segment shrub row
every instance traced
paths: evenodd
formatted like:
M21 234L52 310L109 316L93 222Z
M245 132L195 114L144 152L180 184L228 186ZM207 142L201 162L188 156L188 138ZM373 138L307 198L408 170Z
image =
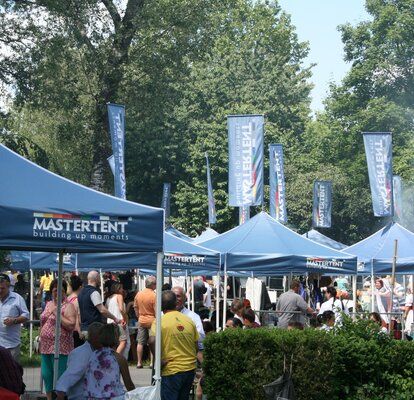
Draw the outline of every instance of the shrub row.
M345 400L383 399L388 400L410 400L414 398L414 344L410 342L392 340L378 333L377 329L367 321L360 321L351 325L342 331L335 334L311 329L291 331L265 328L248 330L236 329L210 335L205 339L204 364L205 380L204 391L210 400L258 400L265 399L263 385L272 382L283 373L285 362L288 369L292 365L293 382L298 400L319 400L323 398Z

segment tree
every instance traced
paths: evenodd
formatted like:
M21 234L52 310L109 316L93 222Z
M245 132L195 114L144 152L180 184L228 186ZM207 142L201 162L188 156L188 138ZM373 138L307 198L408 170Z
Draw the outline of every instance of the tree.
M299 43L288 16L273 2L251 2L239 0L224 16L225 23L206 59L193 65L180 105L176 111L184 128L184 136L189 138L190 161L184 166L188 176L178 184L178 189L174 197L178 207L179 216L172 220L176 225L193 234L203 230L207 222L207 190L206 186L205 151L209 154L212 178L214 188L218 223L216 227L220 232L230 228L234 225L237 210L228 208L227 185L227 174L228 168L226 116L230 114L265 114L266 121L265 138L265 154L270 143L278 142L286 145L289 160L294 160L302 141L302 134L309 116L309 96L310 86L307 81L311 72L301 65L308 51L306 43Z
M372 15L372 20L353 26L349 24L340 27L344 44L345 60L352 63L351 69L340 85L331 85L330 94L325 103L325 112L318 115L316 123L309 126L305 136L312 159L318 164L324 162L338 167L343 175L348 177L349 202L345 199L334 212L346 216L345 224L334 229L334 237L339 240L343 237L349 237L349 243L362 239L390 220L374 218L372 212L366 161L361 132L393 132L393 170L395 174L400 174L406 184L411 184L414 177L412 171L413 135L413 63L413 37L410 33L414 25L414 18L412 11L414 4L413 0L366 0L367 11ZM409 220L403 221L407 226L414 222ZM411 207L407 215L412 215Z
M94 187L101 190L109 190L111 180L105 160L111 153L106 110L106 102L122 102L122 90L129 85L124 78L133 71L135 79L145 79L145 70L140 70L143 64L135 61L132 67L130 58L152 60L152 68L160 61L164 64L174 50L181 58L185 53L199 51L208 35L208 27L211 21L210 16L227 3L216 0L188 0L184 1L168 0L147 3L141 0L129 0L125 2L110 0L73 0L69 2L61 2L50 0L20 0L16 1L2 0L0 4L2 41L8 48L1 63L0 78L16 86L16 105L23 105L26 113L39 112L51 121L48 137L55 141L54 149L59 149L69 142L78 144L68 147L66 157L79 160L83 168L79 169L73 167L68 169L78 174L83 170L92 172L87 181ZM82 181L86 180L85 176L76 176ZM54 123L55 114L59 122ZM62 159L59 153L55 158ZM173 46L178 42L181 47Z

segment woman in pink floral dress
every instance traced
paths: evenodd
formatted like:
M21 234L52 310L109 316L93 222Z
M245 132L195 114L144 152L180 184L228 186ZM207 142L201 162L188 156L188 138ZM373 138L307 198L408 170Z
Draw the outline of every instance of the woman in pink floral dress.
M120 380L121 375L128 391L135 389L130 376L127 360L120 354L115 351L119 343L119 331L117 325L113 324L107 324L101 330L99 336L99 340L103 347L91 354L89 361L84 380L84 395L85 399L101 400L108 399L120 400L124 398L125 390Z
M56 328L57 292L58 281L56 279L51 282L50 288L52 300L47 303L40 317L41 326L40 335L41 370L43 379L45 384L46 395L48 400L52 400L53 381L54 359ZM63 281L62 305L61 310L61 326L59 348L59 362L58 377L60 377L65 370L67 365L67 359L68 355L73 349L73 331L75 327L76 319L76 311L74 305L67 302L66 296L67 286L66 281Z

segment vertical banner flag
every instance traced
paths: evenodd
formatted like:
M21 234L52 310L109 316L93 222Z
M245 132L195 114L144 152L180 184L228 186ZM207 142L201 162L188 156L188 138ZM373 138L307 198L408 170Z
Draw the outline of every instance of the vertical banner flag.
M373 206L374 215L378 217L393 216L393 206L392 161L392 136L390 132L378 133L363 132L365 150L367 161L369 177Z
M332 199L332 183L329 181L315 181L313 188L313 226L323 228L331 228Z
M285 195L284 163L283 154L283 147L279 144L269 144L270 158L270 215L278 221L283 223L287 223L287 217Z
M250 208L249 206L245 206L243 207L239 207L239 225L241 225L250 219Z
M124 151L125 114L125 107L122 105L108 103L107 106L109 122L109 128L111 136L112 146L115 164L115 172L114 176L115 184L115 196L126 200L126 185L125 174Z
M394 214L400 221L402 218L402 186L401 177L398 175L394 175L393 178L393 194Z
M168 223L170 219L170 208L171 188L171 184L169 183L164 183L163 186L163 191L161 207L165 210L165 219L166 223Z
M216 223L216 214L214 196L213 192L212 187L210 172L209 161L207 152L205 153L207 168L207 177L208 197L208 205L209 223L210 225Z
M260 205L263 203L263 188L264 184L263 169L264 116L262 115L252 115L232 116L227 116L228 122L229 162L229 205L238 207Z

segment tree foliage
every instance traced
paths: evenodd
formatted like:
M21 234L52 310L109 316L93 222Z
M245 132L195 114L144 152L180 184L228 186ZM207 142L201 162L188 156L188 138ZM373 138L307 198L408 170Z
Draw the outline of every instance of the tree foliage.
M393 132L393 173L401 175L405 184L405 206L403 223L413 228L414 224L412 206L407 207L412 198L413 164L413 90L413 48L414 38L411 34L414 21L413 9L414 4L413 0L366 0L366 8L372 19L354 26L347 24L340 27L345 53L345 60L351 63L351 68L341 84L331 86L330 94L326 100L325 112L318 115L316 123L309 126L306 136L318 164L328 163L337 167L349 178L347 201L334 204L334 216L343 213L346 217L344 225L334 225L333 236L339 239L344 232L350 243L362 239L389 220L382 221L373 217L366 162L361 132Z
M288 221L302 233L311 228L312 186L315 179L332 180L334 192L333 227L323 232L335 239L350 244L363 238L386 222L373 218L367 170L361 132L392 131L394 147L394 173L401 175L406 187L404 198L407 205L413 202L413 112L414 0L367 0L365 5L372 19L354 26L347 24L340 27L346 59L352 68L341 84L331 86L325 110L312 121L310 113L311 68L305 68L303 62L308 52L308 44L299 41L289 17L275 1L161 0L157 2L138 0L72 0L67 3L50 0L0 0L0 80L11 89L14 104L0 122L6 133L0 137L2 141L25 156L73 180L112 193L112 176L105 160L111 152L105 103L114 102L126 105L126 174L128 199L159 207L163 182L171 182L173 191L172 222L189 234L201 233L208 221L205 152L209 155L218 221L215 229L222 232L236 225L238 209L228 207L228 153L226 116L232 114L265 114L265 211L268 203L268 144L281 143L284 147ZM405 209L406 226L414 220L414 212L411 206Z
M190 159L185 168L188 177L180 182L175 196L179 217L175 219L176 224L191 232L200 232L207 223L207 201L205 151L209 156L213 183L215 192L218 223L216 228L222 231L235 225L237 210L228 208L227 185L228 150L226 116L233 114L264 114L266 123L265 136L265 150L270 143L283 143L289 150L293 161L301 145L302 137L309 114L309 98L310 86L307 81L311 73L301 64L308 51L307 44L299 43L289 18L277 5L258 2L252 3L238 1L237 6L229 10L223 18L226 22L206 58L198 63L194 64L179 106L178 113L185 127L185 134L192 138L188 148Z
M111 180L106 158L111 154L106 111L106 102L120 102L124 100L122 94L125 89L138 80L141 86L147 77L147 72L165 72L160 66L180 64L185 55L199 52L204 44L211 18L227 2L192 0L183 1L167 0L155 2L146 2L139 0L118 1L114 0L73 0L69 2L60 2L51 0L19 1L0 1L3 42L8 48L2 60L3 69L0 78L15 85L17 106L21 105L29 118L33 112L39 112L39 118L52 120L47 136L55 142L52 147L57 150L64 148L66 157L79 161L82 168L70 172L77 172L76 178L101 190L109 190ZM135 79L131 81L127 79L131 70Z

